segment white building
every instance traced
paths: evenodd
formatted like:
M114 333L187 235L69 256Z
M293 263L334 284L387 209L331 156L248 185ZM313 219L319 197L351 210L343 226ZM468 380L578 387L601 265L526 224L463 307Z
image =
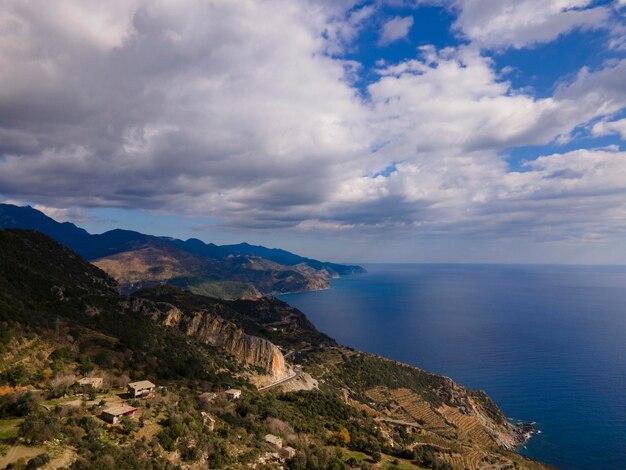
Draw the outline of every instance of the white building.
M241 390L235 389L229 389L224 392L226 397L232 400L235 400L240 398L242 393Z
M156 386L152 382L145 380L141 381L129 383L127 387L128 392L132 397L136 398L140 397L144 397L148 395L153 391Z
M104 420L112 424L116 424L122 416L133 416L138 409L125 404L115 405L104 409L101 416Z
M297 450L292 447L289 446L282 448L281 453L285 459L292 459L296 454L297 452L295 451Z

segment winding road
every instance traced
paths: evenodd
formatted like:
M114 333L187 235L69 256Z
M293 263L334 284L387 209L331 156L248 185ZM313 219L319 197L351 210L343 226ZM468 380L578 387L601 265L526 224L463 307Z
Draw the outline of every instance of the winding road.
M265 386L258 389L260 391L265 391L270 389L297 379L303 376L303 371L299 368L295 368L295 373L291 376L284 379L282 379L276 382Z

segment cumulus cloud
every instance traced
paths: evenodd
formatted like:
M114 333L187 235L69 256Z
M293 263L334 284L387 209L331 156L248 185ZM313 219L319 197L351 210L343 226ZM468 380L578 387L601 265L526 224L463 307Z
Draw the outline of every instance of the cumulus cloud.
M408 34L413 24L414 20L413 16L409 16L403 17L397 16L385 22L382 27L380 32L379 43L381 45L387 45L400 39L405 38Z
M173 2L135 6L131 24L126 26L121 45L66 39L67 31L58 21L45 22L53 13L25 8L17 1L13 11L4 11L3 21L15 25L0 42L1 68L12 71L0 78L2 136L1 191L34 200L42 197L58 206L79 201L84 205L167 207L202 213L225 210L234 215L254 201L260 207L273 207L281 196L292 206L315 203L323 196L315 181L324 180L331 191L334 175L346 174L342 163L366 152L367 138L357 126L363 109L353 90L344 80L345 64L321 53L327 44L320 33L328 23L320 10L286 1L269 4L254 2L187 2L186 9Z
M531 223L533 218L553 221L552 229L565 227L564 217L550 217L553 195L548 193L549 187L561 192L560 200L569 205L581 197L580 189L585 185L602 185L598 179L591 181L585 170L574 164L578 161L593 162L593 158L574 160L577 154L571 153L558 160L563 167L549 171L537 163L529 164L524 173L510 172L502 156L502 149L520 145L542 145L569 134L579 126L599 115L610 114L626 106L626 88L621 79L625 71L626 62L620 62L595 73L583 69L573 82L563 85L552 97L541 99L515 92L509 83L500 81L490 60L471 47L441 50L423 47L421 57L379 70L381 78L369 87L374 113L377 119L375 130L377 154L384 161L401 160L389 175L372 177L365 176L345 181L336 197L332 213L337 221L348 224L369 220L374 225L382 223L434 232L469 230L480 232L505 232L524 222L527 228L540 225ZM581 227L586 225L589 215L583 206L574 203L574 209L563 212ZM594 153L615 160L618 169L626 163L623 154ZM578 174L581 185L571 185L572 176ZM613 182L614 186L626 186L618 177ZM596 203L600 205L608 203L599 196ZM594 223L599 222L597 210L593 215Z
M404 142L405 148L396 148L395 153L402 155L436 150L457 148L465 151L496 150L518 145L536 145L548 143L559 136L566 135L579 125L599 115L615 112L626 105L626 85L621 78L626 71L626 61L618 62L595 73L583 68L573 82L563 84L552 97L538 99L513 89L509 82L500 80L490 58L483 56L476 48L469 46L455 49L450 48L437 51L434 47L422 47L421 56L380 70L381 78L369 87L378 117L382 120L386 135L396 136L388 147Z
M611 24L611 37L608 45L610 49L620 51L626 50L626 0L617 0L614 5L615 7L615 19Z
M454 26L473 42L489 48L510 47L520 48L535 44L548 42L577 28L586 29L604 28L610 15L610 8L601 6L593 7L594 0L454 0L453 4L460 12Z
M113 2L101 7L66 0L60 17L49 3L14 1L0 11L0 68L8 73L0 74L0 194L44 205L49 214L65 217L56 207L129 207L216 218L225 226L317 231L361 231L411 230L429 233L558 233L565 237L622 231L625 154L610 149L549 155L527 164L522 172L511 172L502 154L508 147L549 144L595 122L592 133L621 132L620 121L607 121L626 105L626 60L612 62L597 71L584 69L551 96L539 99L503 80L477 43L449 48L421 47L416 56L393 64L380 62L373 81L362 94L352 84L357 64L338 58L373 12L352 2L220 0L206 1ZM579 14L600 15L586 2L559 1L534 5L548 20L527 19L533 34L522 24L512 24L510 36L497 32L508 11L494 7L493 17L475 5L461 11L458 23L469 37L476 18L485 18L486 39L473 38L480 43L499 45L490 38L505 37L503 44L519 45L552 37L534 34L552 21L573 15L575 27L584 26ZM389 31L388 39L405 37L413 19L408 17ZM501 2L525 18L534 2Z
M626 140L626 119L622 119L614 121L601 121L597 123L593 126L592 131L593 135L600 136L608 135L612 134L616 134L620 135L623 140Z

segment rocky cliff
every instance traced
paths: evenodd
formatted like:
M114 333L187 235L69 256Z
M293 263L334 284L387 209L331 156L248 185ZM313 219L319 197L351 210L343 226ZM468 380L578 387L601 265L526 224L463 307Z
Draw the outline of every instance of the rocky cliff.
M226 301L195 294L188 291L184 291L168 285L161 285L140 290L132 295L135 297L145 299L153 302L174 305L184 313L191 314L200 311L213 315L233 323L245 333L252 336L265 338L278 347L283 351L294 351L323 346L327 347L337 345L333 339L318 331L303 313L280 300L272 297L263 297L258 299Z
M124 302L124 307L134 312L148 315L155 321L166 326L180 329L188 336L194 338L195 341L218 348L246 363L263 369L277 379L288 377L292 371L286 363L283 355L279 348L271 342L265 339L247 334L243 330L233 323L224 319L217 315L206 310L199 310L192 312L184 312L169 303L153 303L137 297Z
M263 368L277 378L289 375L283 355L276 345L265 339L245 334L242 330L232 323L205 312L196 312L191 315L183 315L180 310L172 308L163 319L163 323L172 327L177 327L183 330L185 334L194 338L204 344L208 344L223 350L249 364Z

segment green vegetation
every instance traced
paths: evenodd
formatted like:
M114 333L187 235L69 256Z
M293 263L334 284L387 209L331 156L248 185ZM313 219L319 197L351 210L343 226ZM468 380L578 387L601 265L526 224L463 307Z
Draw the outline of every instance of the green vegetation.
M0 274L0 320L8 324L16 321L28 325L32 332L57 331L60 323L71 323L79 349L65 347L52 352L53 370L58 370L68 362L80 361L80 373L85 373L92 368L92 362L102 367L123 370L132 369L133 378L153 377L166 380L187 379L202 381L216 388L236 385L237 381L231 378L240 366L212 349L192 342L182 332L156 324L148 317L123 309L113 281L101 271L41 234L16 230L2 230L0 234L0 264L3 268ZM0 373L0 384L22 385L30 380L24 367L17 365ZM84 328L97 331L115 339L104 345L92 345L92 336Z
M488 434L484 449L459 434L462 426L454 424L471 418L471 406L483 407L482 419L502 423L502 414L484 393L466 390L449 379L374 356L338 347L334 341L316 330L301 312L276 299L222 301L163 285L145 289L128 298L120 295L114 282L101 271L44 236L30 231L0 230L0 386L0 446L19 444L31 452L12 468L39 468L48 462L76 469L172 469L189 464L211 468L274 468L279 465L289 469L410 468L456 469L467 462L472 470L485 463L503 466L514 462L531 469L541 466L499 448ZM320 380L320 390L260 393L249 381L256 370L172 327L154 321L170 310L181 316L203 311L230 321L250 334L266 338L286 349L298 351L295 356L307 371ZM162 387L146 399L126 399L124 386L131 380L149 379ZM408 413L412 402L425 417L409 427L385 420L394 413ZM102 420L104 408L126 404L138 409L134 416L122 415L115 425ZM88 374L105 379L100 390L82 389L75 380ZM241 398L232 401L217 393L235 387L243 391ZM268 433L280 438L288 451L264 440ZM454 412L447 417L435 409L448 406ZM384 399L371 398L379 388Z
M50 457L47 453L43 453L36 456L29 460L26 466L27 470L30 470L38 468L43 466L50 462Z
M364 392L378 386L384 386L390 388L405 388L417 391L428 401L435 406L439 406L445 401L445 396L441 391L448 390L449 384L445 377L423 371L407 365L394 362L380 357L362 353L343 354L341 362L326 381L326 387L332 389L341 389L347 386L361 401L369 401ZM309 357L312 362L319 360L314 351Z
M138 291L133 295L156 302L163 302L177 306L186 312L204 311L214 314L232 322L244 330L247 334L262 337L285 349L302 349L320 345L331 346L336 345L335 341L315 328L302 312L275 298L264 298L256 300L242 300L226 301L214 299L180 290L168 285L160 285Z
M3 395L0 395L0 419L5 419L8 417L24 417L36 410L41 402L41 398L38 394L31 392L23 392L21 393L7 393Z
M24 385L29 382L29 376L28 372L26 368L23 364L18 364L3 371L0 375L0 385L8 384L13 386Z
M195 294L222 299L234 299L244 297L249 297L253 298L258 296L259 292L251 284L237 281L227 281L207 280L201 277L184 277L169 280L168 283L181 288L186 289Z
M23 418L12 418L10 419L0 419L0 444L4 444L11 443L18 435L21 423L23 422Z

